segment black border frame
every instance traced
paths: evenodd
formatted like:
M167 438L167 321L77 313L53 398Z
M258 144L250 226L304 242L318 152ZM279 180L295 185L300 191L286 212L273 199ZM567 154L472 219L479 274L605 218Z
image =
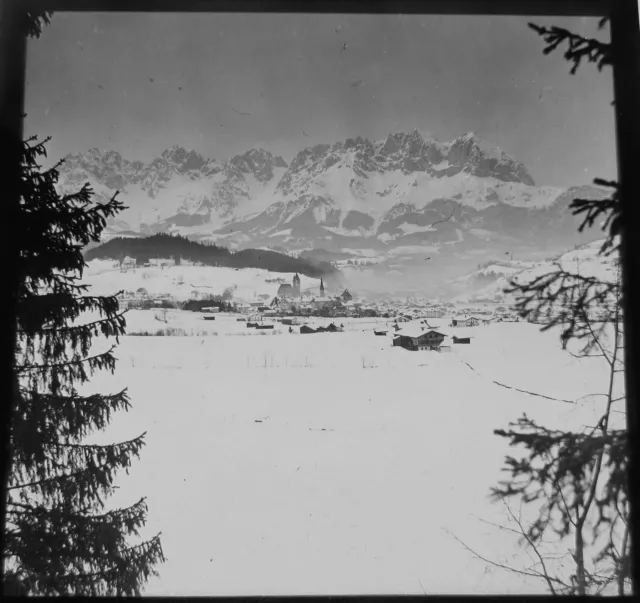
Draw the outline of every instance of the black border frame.
M26 37L21 28L24 13L37 11L146 12L304 13L493 15L610 17L611 37L614 58L613 73L615 104L618 177L623 219L621 246L624 306L626 411L631 451L629 477L630 485L632 534L631 541L633 593L640 594L640 570L638 566L640 555L640 467L638 411L638 380L633 368L640 340L638 316L633 313L634 308L640 310L640 295L636 286L640 276L640 178L636 176L637 156L640 146L640 31L637 0L346 0L342 2L310 0L159 0L0 0L0 130L3 149L2 179L4 200L0 235L6 287L0 311L2 369L6 372L8 386L1 407L3 458L3 495L0 510L4 526L5 508L5 491L8 475L8 442L15 328L13 320L19 276L13 268L20 251L20 242L11 238L11 225L17 210L26 68ZM390 598L408 600L425 599L423 596L382 595L378 596L304 596L305 599L330 600L350 599L375 600ZM298 598L277 596L259 597L211 597L218 599L246 600ZM193 597L173 597L177 599L188 599Z

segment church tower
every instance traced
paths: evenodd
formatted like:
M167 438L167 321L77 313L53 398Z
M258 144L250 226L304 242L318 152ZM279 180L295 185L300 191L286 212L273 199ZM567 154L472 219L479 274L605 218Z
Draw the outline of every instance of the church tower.
M293 285L294 293L296 296L300 296L300 279L297 272L293 278Z
M324 297L325 295L325 291L322 277L321 279L320 288L320 297Z

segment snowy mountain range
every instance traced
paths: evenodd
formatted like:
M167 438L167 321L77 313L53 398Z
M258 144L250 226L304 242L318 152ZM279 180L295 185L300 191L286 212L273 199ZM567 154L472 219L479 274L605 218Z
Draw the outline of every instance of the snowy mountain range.
M392 257L395 249L414 249L403 257L423 256L426 249L435 254L486 253L490 255L498 251L559 250L586 239L576 233L577 222L566 209L575 197L604 198L608 192L589 186L562 188L536 185L523 164L469 132L447 143L425 138L417 130L407 133L395 133L375 142L359 137L302 149L288 165L283 158L256 148L222 163L181 147L169 148L149 164L125 159L118 152L93 150L67 156L58 185L63 193L78 189L85 181L90 183L98 200L107 200L117 191L128 208L109 222L105 235L143 236L159 232L178 233L197 240L208 240L233 248L268 248L289 252L316 250L345 254L364 249Z

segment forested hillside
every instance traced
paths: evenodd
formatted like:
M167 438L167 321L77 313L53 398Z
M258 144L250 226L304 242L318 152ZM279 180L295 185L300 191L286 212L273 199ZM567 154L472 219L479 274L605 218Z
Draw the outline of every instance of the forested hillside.
M122 260L127 256L135 258L138 264L147 262L152 258L174 258L178 264L181 260L201 263L205 265L238 268L259 268L274 272L299 273L314 278L326 277L339 278L339 271L331 264L310 259L296 258L269 250L255 249L247 249L235 252L221 246L196 242L181 236L174 236L160 233L149 237L137 238L116 237L101 245L85 251L85 260L102 259Z

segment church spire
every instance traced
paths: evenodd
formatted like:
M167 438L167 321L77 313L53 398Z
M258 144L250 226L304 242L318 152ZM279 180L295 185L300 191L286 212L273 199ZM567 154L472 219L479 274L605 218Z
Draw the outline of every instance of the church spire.
M323 297L324 297L325 293L323 281L322 277L321 279L320 288L320 296Z

